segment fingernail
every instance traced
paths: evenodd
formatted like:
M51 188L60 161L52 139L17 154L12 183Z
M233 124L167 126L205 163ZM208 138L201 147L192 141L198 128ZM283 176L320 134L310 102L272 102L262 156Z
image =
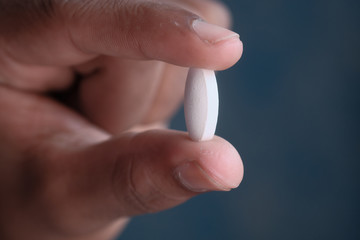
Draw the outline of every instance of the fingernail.
M232 189L222 185L212 178L203 170L199 164L194 161L190 161L183 164L176 168L175 173L176 177L183 186L191 191L197 192L216 191L228 191Z
M239 34L219 26L211 24L199 19L197 19L193 21L192 26L195 32L201 40L205 41L205 42L213 44L233 38L239 38Z

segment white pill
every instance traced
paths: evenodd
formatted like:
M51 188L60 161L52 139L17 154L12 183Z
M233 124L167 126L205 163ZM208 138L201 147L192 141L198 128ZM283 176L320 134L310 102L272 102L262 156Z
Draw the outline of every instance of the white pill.
M184 105L185 121L190 138L195 141L203 141L212 139L215 133L218 115L218 108L219 104L217 84L214 71L194 68L190 68L186 81Z

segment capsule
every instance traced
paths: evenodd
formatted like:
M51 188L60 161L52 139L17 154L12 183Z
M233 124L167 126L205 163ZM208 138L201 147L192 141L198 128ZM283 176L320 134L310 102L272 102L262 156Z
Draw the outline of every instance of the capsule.
M187 77L184 98L184 109L186 126L190 138L194 141L202 141L211 140L215 133L218 116L219 101L217 84L214 71L210 70L194 68L190 68Z

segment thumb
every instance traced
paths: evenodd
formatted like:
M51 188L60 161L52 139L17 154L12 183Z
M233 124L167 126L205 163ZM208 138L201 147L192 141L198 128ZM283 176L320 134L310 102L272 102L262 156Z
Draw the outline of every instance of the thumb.
M75 183L83 189L75 189L70 192L83 192L83 199L97 199L88 207L95 210L100 209L111 217L127 216L160 211L177 205L200 193L214 190L227 191L239 185L243 175L243 167L242 162L236 150L226 141L218 137L206 142L191 142L186 133L166 130L153 130L137 134L128 133L116 138L84 150L76 156L79 162L78 168L72 169L78 173L72 175L69 184ZM101 188L101 194L93 188L97 185ZM85 193L84 189L91 189Z
M243 166L237 151L226 141L218 137L206 142L194 142L189 139L186 133L167 130L156 130L139 133L124 133L116 138L112 138L73 112L43 96L0 87L0 109L10 114L0 115L0 137L1 177L0 194L4 192L2 200L5 211L4 216L13 216L6 219L9 224L33 226L25 230L20 234L36 231L45 226L62 233L77 234L92 231L96 231L128 216L163 210L177 205L202 192L214 190L229 190L239 185L243 175Z

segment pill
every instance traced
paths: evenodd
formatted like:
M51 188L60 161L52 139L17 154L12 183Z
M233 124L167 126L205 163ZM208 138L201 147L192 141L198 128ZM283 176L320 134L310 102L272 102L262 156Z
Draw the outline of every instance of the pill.
M195 141L204 141L212 139L215 133L218 116L218 108L219 104L217 83L214 71L210 70L194 68L190 68L186 81L184 101L184 110L186 127L190 138Z

